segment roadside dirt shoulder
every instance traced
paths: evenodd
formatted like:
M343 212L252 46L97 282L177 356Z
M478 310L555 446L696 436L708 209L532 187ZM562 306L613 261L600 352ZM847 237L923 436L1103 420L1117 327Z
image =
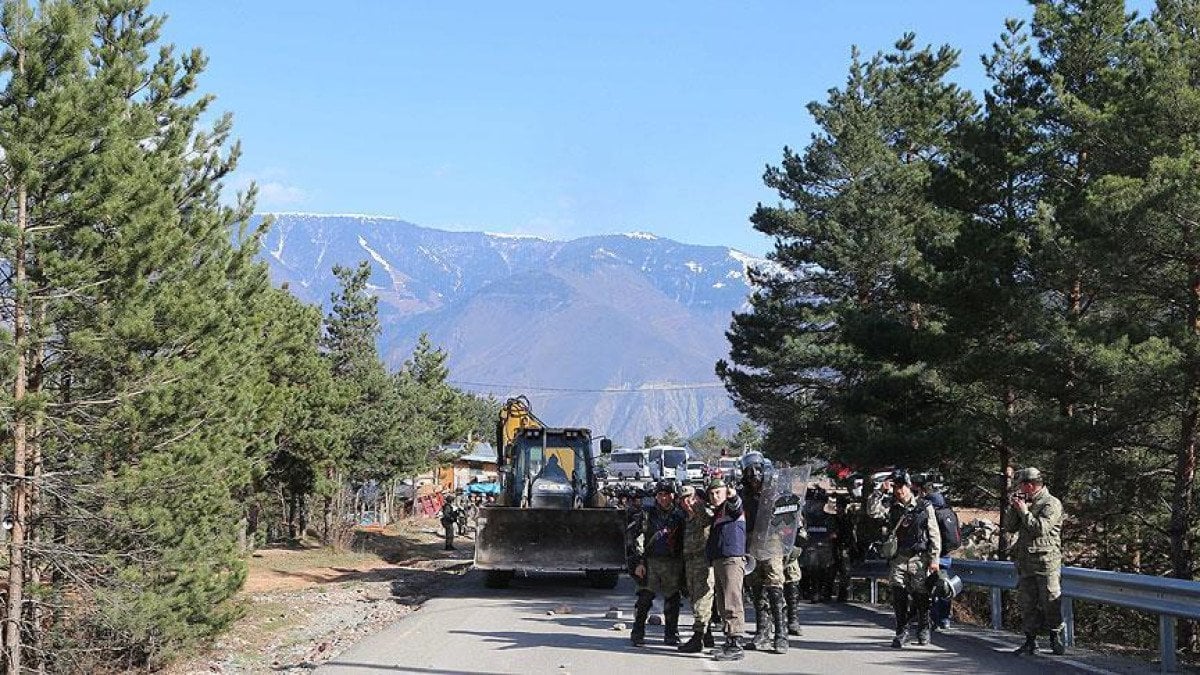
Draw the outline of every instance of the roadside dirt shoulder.
M201 654L165 670L172 675L221 672L239 673L308 672L358 641L418 609L428 598L438 595L469 567L473 552L471 536L456 538L456 551L443 551L440 525L433 519L414 519L383 529L359 531L351 552L339 553L316 547L269 548L258 551L251 557L249 575L239 599L245 606L245 615Z

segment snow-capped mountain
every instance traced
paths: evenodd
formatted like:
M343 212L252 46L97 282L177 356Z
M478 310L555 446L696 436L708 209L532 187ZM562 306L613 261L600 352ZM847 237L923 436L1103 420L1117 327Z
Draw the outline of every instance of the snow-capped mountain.
M714 363L729 352L724 336L732 311L743 308L748 291L747 268L765 261L725 247L688 245L640 232L556 241L489 233L441 231L383 217L276 213L262 252L278 285L283 283L304 300L326 306L337 285L330 269L368 259L374 267L370 286L380 299L381 353L394 366L407 358L422 331L450 353L451 379L462 388L499 397L527 394L539 418L554 426L587 426L621 444L639 444L646 434L660 434L669 424L686 434L714 424L726 432L739 419L714 373Z

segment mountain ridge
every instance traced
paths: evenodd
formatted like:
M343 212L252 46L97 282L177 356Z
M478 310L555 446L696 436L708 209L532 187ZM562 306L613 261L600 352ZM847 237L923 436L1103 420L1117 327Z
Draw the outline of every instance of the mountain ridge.
M566 240L493 233L437 230L386 216L277 212L256 215L255 224L268 214L274 220L264 238L261 256L269 265L273 282L286 285L300 298L327 308L336 283L331 271L334 264L353 265L364 259L371 263L370 289L379 298L382 356L392 367L404 362L422 331L448 352L451 381L502 385L484 392L470 386L462 388L499 397L528 394L539 417L556 426L587 426L627 444L639 444L645 435L659 435L669 426L688 434L714 421L727 433L738 417L714 373L714 363L729 351L724 336L732 312L744 309L749 290L748 269L767 262L730 247L686 244L644 232L592 235ZM693 388L653 388L655 383L672 383Z

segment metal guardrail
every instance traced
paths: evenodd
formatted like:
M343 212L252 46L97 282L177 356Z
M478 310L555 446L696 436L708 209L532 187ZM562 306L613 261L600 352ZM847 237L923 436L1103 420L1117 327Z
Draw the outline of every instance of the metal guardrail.
M1152 576L1064 566L1062 570L1062 603L1067 645L1075 645L1073 600L1081 600L1145 611L1159 616L1159 648L1163 672L1175 672L1177 665L1176 657L1175 624L1178 618L1200 620L1200 582ZM991 588L991 619L993 629L1002 630L1003 590L1017 588L1017 574L1012 562L954 559L950 569L967 585ZM878 597L877 580L886 577L888 564L881 560L870 560L857 565L854 575L871 581L871 602L876 604Z

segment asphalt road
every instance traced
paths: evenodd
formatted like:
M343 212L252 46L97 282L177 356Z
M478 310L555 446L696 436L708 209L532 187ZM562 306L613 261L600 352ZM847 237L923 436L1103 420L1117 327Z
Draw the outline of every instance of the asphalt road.
M1149 666L1106 663L1077 652L1066 660L1050 656L1020 657L1007 653L1019 643L1015 636L987 637L986 631L936 633L933 645L892 650L888 616L869 608L838 605L802 605L804 636L791 638L791 650L787 655L747 652L745 660L735 663L714 662L708 654L684 655L662 644L662 626L648 626L646 648L633 648L629 642L629 631L612 628L618 620L630 625L634 591L627 578L613 592L590 589L580 579L568 577L517 578L509 590L483 589L481 574L472 571L446 596L430 600L418 611L388 629L357 644L318 670L327 675L377 673L493 673L581 675L608 675L637 672L681 673L700 672L760 673L971 673L1038 674L1066 672L1139 672ZM622 608L621 620L604 618L611 605ZM682 637L690 635L690 614L684 609Z

